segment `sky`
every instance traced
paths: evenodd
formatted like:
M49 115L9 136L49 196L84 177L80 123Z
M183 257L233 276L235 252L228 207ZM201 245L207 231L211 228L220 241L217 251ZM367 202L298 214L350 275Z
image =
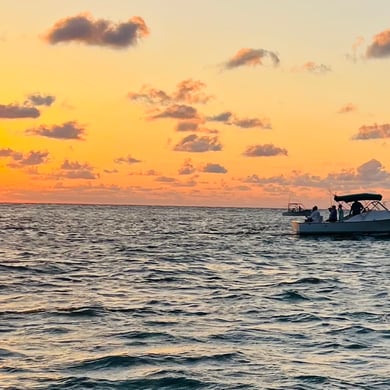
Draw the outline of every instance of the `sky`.
M308 206L329 207L334 193L378 192L390 200L390 113L389 109L390 93L390 2L386 0L195 0L69 0L62 2L47 0L0 0L0 202L20 202L257 207L286 207L289 201L299 201Z

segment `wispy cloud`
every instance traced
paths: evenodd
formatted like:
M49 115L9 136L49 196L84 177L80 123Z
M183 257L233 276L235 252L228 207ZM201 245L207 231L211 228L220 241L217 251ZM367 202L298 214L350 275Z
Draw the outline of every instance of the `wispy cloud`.
M170 106L163 110L162 110L155 114L150 116L149 119L153 120L156 119L166 118L181 119L179 120L186 119L195 119L199 117L196 108L187 105L183 105L175 104L171 106Z
M206 94L202 91L206 86L206 84L198 80L186 79L188 80L184 80L178 84L176 89L173 94L172 98L174 101L183 102L190 103L188 104L206 103L214 97Z
M299 71L303 72L307 72L315 74L324 74L332 71L331 67L328 66L323 64L318 64L312 61L308 61L302 65L293 68L293 71L299 72Z
M128 92L128 98L133 101L147 104L154 105L167 104L172 102L172 98L165 91L149 87L150 86L143 86L139 92Z
M365 56L361 54L363 53L358 53L363 46L365 42L365 40L363 37L359 36L360 37L357 37L352 45L352 52L351 54L347 54L346 57L347 59L352 61L355 62L359 59L363 58Z
M156 177L155 181L165 183L172 183L176 182L176 179L171 177L163 176L158 176L160 177Z
M264 129L271 129L272 127L268 119L252 118L240 118L234 114L230 111L226 111L219 114L212 116L206 117L206 120L212 122L221 122L227 125L233 125L242 128L256 128L256 127Z
M348 103L343 106L337 111L338 113L343 114L353 112L357 110L357 106L351 103Z
M53 44L64 42L77 42L84 43L88 45L105 46L117 49L125 48L136 45L140 39L149 34L149 29L144 20L138 16L133 17L126 22L116 24L110 21L103 19L94 19L90 14L81 14L76 16L62 19L57 22L46 34L44 38L48 43Z
M86 130L77 123L78 122L72 121L63 123L62 125L54 125L50 127L43 125L39 126L38 128L34 128L26 130L26 133L29 134L41 136L50 138L68 140L83 140L82 136Z
M248 146L244 153L243 154L248 157L268 157L272 156L283 155L287 156L288 154L287 150L283 148L277 147L272 144L265 144L263 145L256 145Z
M125 164L131 165L142 162L139 160L129 155L130 156L124 157L120 157L116 159L115 158L115 163L122 164L124 163Z
M40 151L30 151L29 153L25 154L20 153L18 152L14 152L9 155L13 160L13 162L9 164L9 166L15 168L19 168L27 166L35 166L40 165L46 162L48 158L49 154L48 152Z
M264 129L271 129L272 127L268 121L268 120L264 119L254 118L244 118L240 119L238 118L234 118L230 123L238 127L247 129L248 128L254 128L258 127Z
M361 140L378 139L389 138L390 136L390 124L385 123L387 124L385 124L380 125L376 124L372 125L365 125L361 126L358 130L358 133L351 138L354 140Z
M128 93L128 98L134 101L152 105L165 105L179 103L195 104L206 103L211 100L214 96L206 94L203 90L206 88L206 84L198 80L187 79L178 83L175 90L171 93L168 93L162 90L147 86L143 86L139 92L132 92Z
M173 151L197 152L218 151L222 151L222 146L219 141L217 137L211 137L205 136L199 137L194 134L188 136L183 139L174 147Z
M36 118L40 116L40 112L37 108L28 106L22 106L13 104L5 105L1 105L0 103L0 118L8 119L27 118Z
M231 58L224 64L225 69L232 69L243 66L253 66L264 65L264 61L269 60L273 66L277 66L279 64L280 60L276 53L272 51L261 49L242 48Z
M96 179L100 176L94 173L94 169L90 165L86 163L82 164L76 161L65 160L62 164L61 167L62 172L60 174L61 177L65 177L71 179L84 179L91 180Z
M28 100L32 105L37 106L51 106L54 102L56 97L49 95L32 94L28 96Z

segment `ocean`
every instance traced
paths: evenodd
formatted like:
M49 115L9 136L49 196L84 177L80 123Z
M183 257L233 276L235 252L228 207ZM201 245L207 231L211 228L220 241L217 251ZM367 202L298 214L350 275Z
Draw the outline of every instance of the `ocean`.
M282 216L282 210L272 209L127 206L1 204L0 209L0 385L0 389L219 389L390 389L390 240L385 238L359 237L345 239L319 238L300 238L293 235L290 224L291 218Z

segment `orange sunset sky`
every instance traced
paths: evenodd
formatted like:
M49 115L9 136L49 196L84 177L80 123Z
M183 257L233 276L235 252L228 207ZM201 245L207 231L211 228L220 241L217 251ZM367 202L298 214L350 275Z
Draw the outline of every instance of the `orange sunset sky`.
M69 0L60 2L51 0L0 0L0 179L0 202L40 202L219 206L285 207L288 201L302 201L307 206L328 207L333 193L378 192L390 199L390 156L388 143L390 135L390 2L386 0L272 0Z

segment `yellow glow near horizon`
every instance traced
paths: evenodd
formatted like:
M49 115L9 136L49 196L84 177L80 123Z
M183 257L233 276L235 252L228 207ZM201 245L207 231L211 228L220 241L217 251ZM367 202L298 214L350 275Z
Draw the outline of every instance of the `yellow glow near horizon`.
M386 34L381 34L381 41L374 37L388 29L385 10L390 7L384 0L357 6L352 0L314 3L304 0L296 4L246 0L221 7L221 2L171 0L170 6L163 9L157 0L135 0L128 4L115 0L109 4L71 0L61 7L48 0L39 0L32 5L27 0L17 3L4 0L0 17L1 87L0 96L0 173L2 182L1 201L32 201L105 203L262 206L284 207L290 198L327 207L330 191L380 191L386 196L390 175L387 68L388 64ZM35 105L40 117L8 118L7 107L33 107L31 95L54 97L52 104ZM114 31L118 23L129 23L141 29L137 44L123 37L101 35L104 23ZM78 17L95 29L94 36L75 39L67 20ZM198 129L191 131L176 131L181 115L183 120L192 108L197 110ZM68 134L61 138L57 133L67 124L79 133L81 140ZM59 20L65 29L50 44L44 37L57 29ZM377 58L365 54L375 38L381 47L371 51ZM155 93L138 101L129 99L129 94L140 94ZM175 151L174 147L190 136L184 151ZM193 98L197 92L213 98L202 102ZM194 83L187 91L176 92L189 79ZM223 122L209 119L223 113L231 113ZM249 157L244 155L247 148L263 156ZM207 150L207 144L213 142L216 150ZM172 116L173 105L182 108ZM57 135L46 137L54 128Z

